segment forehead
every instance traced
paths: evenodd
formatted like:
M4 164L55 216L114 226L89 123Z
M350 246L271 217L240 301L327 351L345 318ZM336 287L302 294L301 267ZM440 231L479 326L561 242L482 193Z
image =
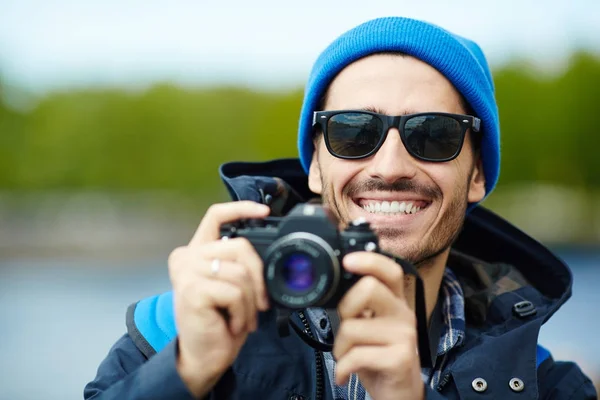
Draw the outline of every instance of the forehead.
M361 59L345 67L335 78L329 86L325 105L325 109L347 109L371 107L379 109L386 113L396 115L413 112L437 111L458 112L462 109L459 93L450 82L436 69L422 61L408 55L392 54L376 54Z

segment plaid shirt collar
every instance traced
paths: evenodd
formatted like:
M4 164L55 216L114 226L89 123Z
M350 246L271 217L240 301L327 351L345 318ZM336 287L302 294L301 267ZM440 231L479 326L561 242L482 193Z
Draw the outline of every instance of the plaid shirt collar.
M432 368L422 368L421 374L424 382L428 383L431 388L435 389L439 383L446 364L447 356L452 349L463 344L465 333L465 304L463 291L459 281L452 271L447 267L445 271L441 286L442 306L443 325L438 347L436 363Z
M444 324L438 347L437 357L441 356L447 353L453 348L462 344L465 336L465 304L463 291L459 281L450 269L446 267L441 289L443 294L442 312Z

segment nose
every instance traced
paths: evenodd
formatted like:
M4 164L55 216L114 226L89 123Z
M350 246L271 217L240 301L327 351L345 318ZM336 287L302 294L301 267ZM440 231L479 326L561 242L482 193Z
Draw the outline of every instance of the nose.
M386 182L391 183L403 179L411 179L415 177L417 170L416 160L408 153L400 137L399 131L395 128L391 128L388 132L387 136L381 147L370 159L366 171L372 178L378 178Z

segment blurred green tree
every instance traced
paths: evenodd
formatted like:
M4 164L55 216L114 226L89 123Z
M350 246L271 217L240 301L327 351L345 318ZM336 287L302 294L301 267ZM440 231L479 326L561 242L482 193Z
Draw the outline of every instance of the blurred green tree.
M63 189L136 190L164 189L200 193L220 186L216 168L226 160L260 160L296 156L296 130L302 98L302 90L283 92L259 92L237 87L183 88L167 84L160 84L140 92L115 89L107 90L94 89L52 93L41 99L29 111L15 111L0 101L0 188L26 190ZM563 73L551 76L538 73L526 64L516 62L494 72L501 119L502 141L502 169L500 185L533 182L547 182L576 187L600 188L600 163L596 154L600 145L597 123L598 108L600 104L600 59L585 53L577 53Z
M600 187L600 164L596 155L600 139L598 134L597 117L600 104L600 60L588 54L580 53L573 56L569 66L564 73L557 76L535 75L534 71L522 65L513 65L496 72L495 77L501 122L502 138L502 163L501 184L530 182L549 182L572 186Z

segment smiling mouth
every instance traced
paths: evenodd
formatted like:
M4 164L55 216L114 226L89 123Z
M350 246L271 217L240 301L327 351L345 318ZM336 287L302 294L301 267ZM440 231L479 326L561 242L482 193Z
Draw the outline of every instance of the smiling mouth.
M415 201L383 201L362 199L355 203L370 214L387 215L402 215L415 214L426 208L429 204L428 202L419 200Z

